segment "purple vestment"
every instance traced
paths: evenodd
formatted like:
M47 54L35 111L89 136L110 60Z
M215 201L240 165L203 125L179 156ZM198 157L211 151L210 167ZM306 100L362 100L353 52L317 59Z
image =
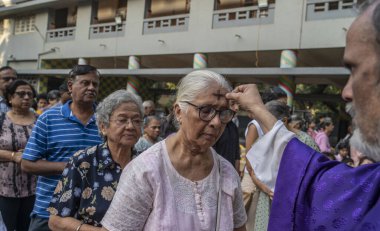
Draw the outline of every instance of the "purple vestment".
M337 161L331 161L321 154L301 142L297 138L293 138L287 145L282 157L275 189L275 194L272 206L268 230L272 231L283 230L316 230L320 231L325 230L380 230L380 163L361 166L357 168L352 168L344 164Z

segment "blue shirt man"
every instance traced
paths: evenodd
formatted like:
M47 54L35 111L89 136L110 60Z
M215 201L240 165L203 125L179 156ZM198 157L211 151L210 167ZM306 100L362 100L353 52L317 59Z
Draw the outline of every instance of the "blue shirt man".
M95 67L88 65L78 65L71 70L68 82L68 87L73 99L60 107L55 107L45 112L39 117L23 154L22 169L27 172L38 175L39 177L37 185L36 200L32 214L32 218L29 231L40 231L49 230L48 225L49 214L46 210L49 205L52 196L57 183L64 168L69 159L76 151L99 144L101 141L95 121L94 115L95 107L94 105L98 91L99 81L99 74Z

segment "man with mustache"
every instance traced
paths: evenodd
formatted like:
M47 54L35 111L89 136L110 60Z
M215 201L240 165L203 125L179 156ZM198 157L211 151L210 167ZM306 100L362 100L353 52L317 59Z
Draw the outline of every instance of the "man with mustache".
M48 225L49 213L47 210L58 181L69 159L74 153L87 147L99 144L101 141L95 119L94 113L96 108L95 103L99 87L99 81L100 75L95 67L88 65L77 65L71 70L68 82L68 89L73 99L59 107L54 107L46 111L39 117L33 130L23 154L21 164L24 171L32 174L39 175L36 193L36 199L31 216L31 221L29 231L45 231L49 230Z
M227 94L227 98L235 100L249 112L251 117L259 121L264 131L268 131L252 148L253 152L247 154L247 158L253 167L258 178L274 191L274 196L268 230L377 230L380 225L379 215L380 211L380 118L380 0L367 1L361 8L361 13L351 26L347 34L347 42L344 55L344 63L351 73L348 81L342 93L342 98L351 103L355 111L353 119L356 128L350 142L352 146L376 161L377 163L354 168L349 167L343 163L329 160L321 154L308 147L295 138L293 134L286 130L282 122L276 120L265 108L255 85L244 85L237 87L232 93Z

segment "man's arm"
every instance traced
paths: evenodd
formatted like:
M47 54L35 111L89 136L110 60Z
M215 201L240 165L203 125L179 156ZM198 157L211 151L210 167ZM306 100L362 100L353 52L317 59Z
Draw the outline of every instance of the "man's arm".
M31 135L25 148L22 156L21 167L23 171L33 174L38 175L52 175L61 174L66 164L65 162L56 162L48 161L48 143L49 125L48 127L49 120L46 113L39 117L34 127Z
M62 172L66 166L66 162L53 162L41 159L36 161L32 161L24 159L21 162L21 169L26 172L31 174L38 175L44 175L42 176L49 175L57 175L62 174Z
M274 191L274 187L276 182L279 166L283 152L289 140L294 137L294 133L290 132L286 129L281 121L277 122L277 120L265 107L262 101L256 85L252 84L240 85L231 92L226 94L226 98L236 100L240 107L248 112L250 117L258 121L262 130L266 133L263 137L253 144L252 150L247 150L246 158L251 164L254 170L256 177L272 191Z

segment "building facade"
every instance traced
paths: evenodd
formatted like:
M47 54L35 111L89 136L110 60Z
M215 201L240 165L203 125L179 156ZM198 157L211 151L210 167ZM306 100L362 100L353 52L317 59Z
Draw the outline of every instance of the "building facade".
M67 74L69 69L81 58L90 64L99 68L103 78L101 87L103 96L120 87L127 87L144 95L153 81L175 81L195 68L209 68L227 76L232 83L244 83L248 82L277 84L282 81L281 77L289 77L290 86L298 83L327 84L342 87L348 78L348 71L343 68L341 62L344 50L346 31L356 15L354 7L360 0L91 0L3 0L0 9L0 64L13 66L20 75L33 81L41 92Z

